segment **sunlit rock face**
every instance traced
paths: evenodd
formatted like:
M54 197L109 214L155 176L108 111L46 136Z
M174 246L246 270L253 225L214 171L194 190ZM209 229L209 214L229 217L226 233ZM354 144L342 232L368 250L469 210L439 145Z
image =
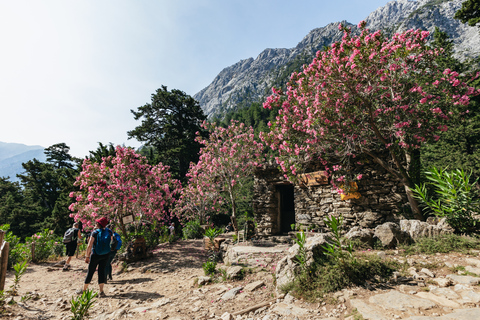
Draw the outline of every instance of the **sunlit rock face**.
M323 27L312 30L300 41L296 47L288 49L266 49L255 58L248 58L224 69L217 75L210 85L193 96L199 102L206 115L210 117L221 115L230 110L256 102L262 102L270 93L274 80L278 78L294 60L304 56L312 57L316 52L324 47L341 40L342 34L337 27L341 23L351 26L353 32L357 32L357 27L344 21L329 24ZM453 18L456 11L461 8L462 0L420 0L416 1L404 0L392 1L372 12L366 19L368 28L372 30L382 29L388 34L419 28L433 32L436 26L447 33L455 43L455 55L461 59L477 57L480 51L480 40L479 27L470 27Z

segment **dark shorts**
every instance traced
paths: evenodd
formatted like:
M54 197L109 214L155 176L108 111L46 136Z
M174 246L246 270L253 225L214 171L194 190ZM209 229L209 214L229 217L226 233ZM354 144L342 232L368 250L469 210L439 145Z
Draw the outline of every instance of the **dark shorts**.
M66 245L66 256L74 256L77 246L77 241L73 241L64 245Z

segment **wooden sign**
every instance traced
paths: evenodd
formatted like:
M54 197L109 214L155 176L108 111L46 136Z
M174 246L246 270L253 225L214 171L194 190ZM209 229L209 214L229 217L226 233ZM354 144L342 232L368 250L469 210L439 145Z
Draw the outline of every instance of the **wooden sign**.
M129 216L124 216L122 219L124 225L129 223L133 222L134 218L133 219L133 215L127 215Z
M328 184L328 179L327 175L325 171L315 171L317 172L313 172L302 174L300 174L299 177L300 185L307 186L311 186L324 185Z
M362 196L361 195L358 191L358 187L356 183L357 182L351 182L349 183L350 187L348 192L344 194L341 194L341 200L358 199ZM342 189L345 186L341 186Z

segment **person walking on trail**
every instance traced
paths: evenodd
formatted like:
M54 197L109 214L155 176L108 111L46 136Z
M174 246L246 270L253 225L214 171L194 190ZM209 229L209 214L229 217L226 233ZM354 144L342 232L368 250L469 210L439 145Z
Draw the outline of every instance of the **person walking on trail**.
M121 247L122 245L122 241L120 235L114 231L113 225L109 225L106 227L112 231L117 243L116 247L111 250L109 254L108 260L105 273L106 275L106 279L109 280L113 280L112 275L112 266L111 264L118 251Z
M111 246L116 245L112 231L106 227L108 223L107 218L103 217L96 220L96 228L92 233L89 239L88 246L86 252L85 262L88 263L88 271L84 283L83 289L76 290L79 295L87 289L98 266L98 271L99 297L105 297L104 289L104 285L106 281L106 275L105 273Z
M77 247L77 241L82 238L80 229L79 228L79 223L75 222L71 228L70 228L65 232L63 241L66 247L66 254L67 258L64 265L63 270L65 271L69 270L71 266L70 263L72 258L75 254Z
M170 236L174 236L175 234L175 224L173 221L168 228L170 232Z

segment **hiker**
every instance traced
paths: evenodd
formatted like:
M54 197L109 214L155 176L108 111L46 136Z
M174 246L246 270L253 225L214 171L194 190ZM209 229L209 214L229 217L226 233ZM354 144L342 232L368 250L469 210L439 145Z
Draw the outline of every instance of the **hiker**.
M107 218L103 217L102 218L95 220L97 229L93 231L89 240L86 252L85 262L88 263L88 272L84 282L83 290L79 289L76 293L80 294L88 289L88 286L92 279L94 273L98 265L98 281L100 293L99 294L100 297L105 297L104 286L106 279L105 273L111 247L116 247L116 241L111 230L106 227L108 223Z
M108 260L105 273L106 275L106 279L108 280L112 280L112 266L111 264L118 251L121 247L122 245L122 241L120 235L114 231L113 224L112 226L111 224L106 227L109 229L113 232L113 236L114 236L117 242L117 243L116 247L111 250L109 254Z
M79 228L79 223L75 222L72 227L67 230L64 235L63 243L65 244L66 250L66 254L67 258L64 265L63 270L66 271L71 267L70 263L72 258L75 254L77 246L77 241L82 238L80 229Z
M173 236L175 235L175 224L173 221L170 226L168 228L170 231L170 235Z
M234 231L234 229L232 223L233 222L229 222L225 229L227 233L230 232Z

